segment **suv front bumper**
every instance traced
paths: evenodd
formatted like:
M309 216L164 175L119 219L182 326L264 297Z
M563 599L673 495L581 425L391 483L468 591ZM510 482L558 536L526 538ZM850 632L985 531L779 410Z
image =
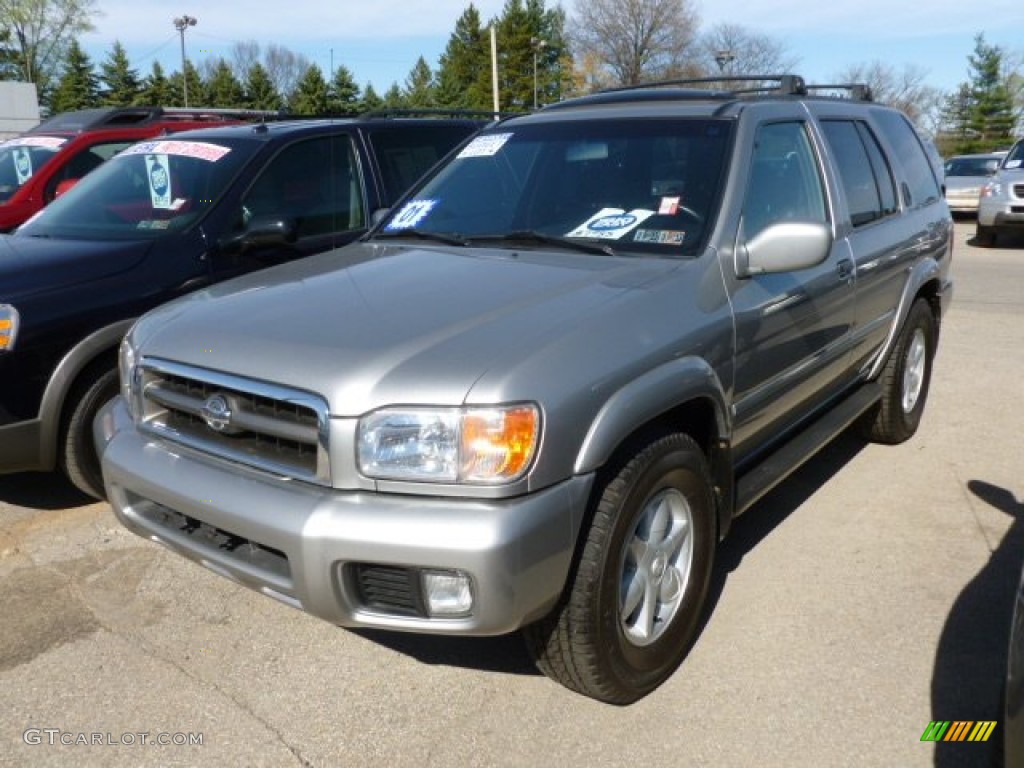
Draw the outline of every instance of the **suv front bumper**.
M593 478L583 475L528 495L510 499L447 498L336 490L276 477L151 438L138 432L120 397L102 409L93 427L107 492L118 519L133 532L156 541L223 576L338 625L446 634L493 635L510 632L546 614L558 599L566 581ZM429 615L416 600L422 571L465 574L474 600L467 615L447 617ZM394 601L380 599L381 578L402 594Z

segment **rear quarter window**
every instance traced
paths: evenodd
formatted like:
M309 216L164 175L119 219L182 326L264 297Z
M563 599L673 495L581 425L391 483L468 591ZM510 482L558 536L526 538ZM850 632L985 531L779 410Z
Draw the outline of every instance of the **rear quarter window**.
M896 155L896 160L905 172L901 186L906 205L911 206L925 205L941 199L940 186L923 143L905 116L893 110L873 110L873 115L879 128Z

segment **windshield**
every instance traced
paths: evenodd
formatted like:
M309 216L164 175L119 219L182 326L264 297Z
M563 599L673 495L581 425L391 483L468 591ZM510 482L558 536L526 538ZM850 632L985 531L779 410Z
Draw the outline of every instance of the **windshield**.
M945 164L945 176L986 176L995 171L999 164L1000 158L993 156L981 156L977 157L954 157Z
M1020 168L1024 162L1024 140L1020 140L1011 149L1004 161L1003 167L1009 169Z
M63 137L45 136L24 136L0 142L0 203L6 202L56 155L67 139Z
M171 231L180 231L194 222L220 198L241 166L260 146L257 142L227 139L193 141L160 139L132 145L92 172L18 230L18 235L90 240L156 239Z
M661 256L693 255L700 248L717 212L724 163L731 133L731 122L705 119L622 119L612 120L500 125L478 136L387 219L375 237L452 238L467 245L502 246L513 242L538 247L570 247L584 243L599 244L608 253L642 253Z

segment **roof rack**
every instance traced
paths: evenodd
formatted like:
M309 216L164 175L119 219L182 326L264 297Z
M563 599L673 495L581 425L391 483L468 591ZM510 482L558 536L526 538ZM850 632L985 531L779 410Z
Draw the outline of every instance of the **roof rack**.
M756 74L754 75L729 75L656 81L602 90L597 93L614 93L633 90L669 86L715 85L731 83L754 83L753 87L713 91L709 93L720 96L726 96L751 93L774 93L782 95L807 95L807 87L802 77L792 74ZM762 85L769 82L775 82L774 86Z
M385 117L443 116L456 118L485 119L494 119L498 117L506 117L525 113L494 112L489 110L477 110L434 108L407 108L395 109L385 108L365 112L358 115L359 119L367 119Z
M140 125L161 120L171 121L200 120L212 121L233 118L240 119L275 116L277 112L260 110L145 106L107 107L64 112L47 119L34 128L31 132L77 132L106 127L120 127Z
M849 94L848 98L857 101L873 101L873 94L869 85L862 83L839 83L837 84L811 84L806 86L808 91L821 91L825 90L832 91L845 91Z

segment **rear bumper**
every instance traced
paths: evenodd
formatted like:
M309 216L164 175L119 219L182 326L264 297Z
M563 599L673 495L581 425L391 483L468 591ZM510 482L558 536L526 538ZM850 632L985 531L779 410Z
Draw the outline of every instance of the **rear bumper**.
M127 527L232 580L341 626L370 627L442 634L490 635L507 633L547 613L560 595L567 578L593 476L581 476L524 497L500 500L414 496L336 490L271 476L149 438L136 430L120 397L101 410L94 429L108 496L120 521ZM460 572L469 577L474 605L468 616L436 618L428 614L410 615L369 602L357 576L369 566L413 574L407 589L418 590L420 569Z

